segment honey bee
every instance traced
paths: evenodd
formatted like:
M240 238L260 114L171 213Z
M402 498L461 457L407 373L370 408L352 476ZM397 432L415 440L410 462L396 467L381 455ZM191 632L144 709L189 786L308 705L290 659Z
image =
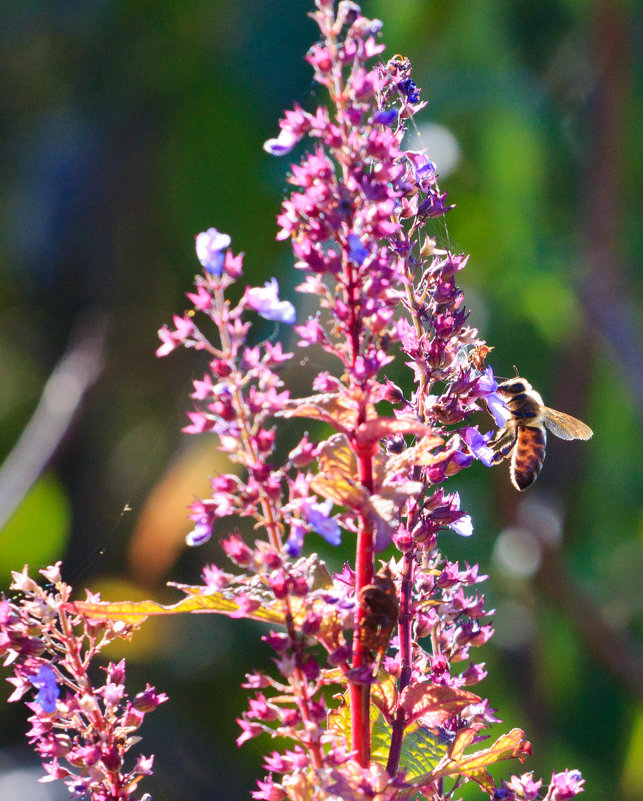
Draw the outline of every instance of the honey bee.
M580 439L586 440L592 437L593 432L586 424L571 416L544 406L542 396L523 378L518 376L500 383L496 392L506 404L511 416L496 436L488 444L496 449L494 461L498 463L511 456L510 476L513 487L522 492L534 483L542 467L546 451L546 428L557 437L566 440Z

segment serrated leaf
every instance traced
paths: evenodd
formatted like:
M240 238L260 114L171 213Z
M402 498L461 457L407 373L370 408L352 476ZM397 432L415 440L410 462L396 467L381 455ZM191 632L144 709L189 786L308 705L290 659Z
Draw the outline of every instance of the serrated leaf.
M487 771L487 767L499 761L511 758L517 758L523 761L525 756L531 753L531 748L522 730L514 729L502 735L489 747L464 755L464 750L472 741L477 733L476 729L471 728L460 731L448 752L432 770L415 778L409 791L404 791L403 798L443 777L465 777L477 783L489 792L493 792L495 784Z
M398 433L416 436L424 436L431 430L427 425L421 422L415 417L402 415L394 418L379 417L375 419L369 420L361 424L356 431L356 439L359 443L364 444L372 443L384 438ZM442 441L438 439L438 445Z
M447 744L440 741L435 733L430 729L415 722L408 727L405 732L400 756L399 767L407 772L405 776L406 781L412 782L419 777L430 773L445 755L448 749Z
M378 672L377 681L372 685L371 692L371 698L373 702L389 721L390 720L396 707L397 701L397 692L396 679L386 671L382 669Z
M387 471L394 473L403 471L415 466L430 466L443 459L444 459L444 452L437 455L433 453L434 449L443 444L443 440L437 436L427 435L420 440L417 444L406 449L402 453L389 456L387 464Z
M276 608L261 605L258 601L251 602L245 610L243 602L238 602L218 592L208 594L193 594L172 605L164 605L150 600L138 602L121 601L117 602L87 602L77 601L69 604L70 610L91 619L100 620L116 620L131 624L140 624L149 616L191 613L219 613L267 622L284 623L284 614ZM249 608L257 603L254 609Z
M480 702L480 698L472 692L443 685L438 685L430 681L425 681L410 686L404 689L401 696L400 705L404 710L409 723L421 718L424 725L430 727L439 726L446 720L458 714L465 708L471 704Z
M318 474L311 479L309 488L322 497L331 500L335 504L354 509L360 509L368 499L368 493L361 485L347 478L338 471L328 473Z
M332 731L337 735L344 739L346 743L350 743L350 731L351 719L349 699L349 694L346 692L333 697L339 698L340 702L339 706L335 709L330 710L328 716L328 729Z
M383 765L387 764L390 748L392 732L391 725L377 707L371 706L371 759Z
M371 731L371 759L384 765L386 764L390 747L391 733L391 727L380 710L372 703L369 710L369 715ZM348 745L351 739L351 714L349 698L349 691L341 695L341 702L339 707L328 714L328 727L344 740ZM394 685L394 681L387 673L387 677ZM372 689L375 693L375 684Z
M333 503L355 509L360 509L368 499L368 493L358 480L357 460L346 436L342 434L338 434L329 438L320 450L318 457L319 473L311 480L310 485L313 491L325 498L330 499Z
M325 393L287 401L286 407L279 412L278 416L287 418L302 417L318 420L328 423L338 431L348 432L354 429L357 423L358 409L357 404L350 399L337 393ZM367 414L368 417L375 416L374 408L369 404L371 414Z
M405 780L412 782L418 777L427 775L444 757L447 751L447 744L439 741L436 735L428 728L420 725L416 722L411 724L406 730L400 756L400 768L406 771ZM388 763L392 732L390 714L394 708L396 694L396 682L394 677L384 671L380 671L380 681L372 685L371 694L373 702L370 709L371 739L371 760L384 765ZM329 727L350 743L351 721L349 693L345 692L341 697L342 701L340 707L329 714Z
M95 620L115 620L134 625L142 623L147 617L188 613L213 613L283 625L285 624L285 613L282 601L275 599L265 587L260 577L238 577L226 575L229 585L218 591L204 585L170 584L183 592L186 597L172 606L151 601L89 602L78 601L67 605L68 610ZM290 598L290 611L296 624L301 624L308 612L316 610L323 614L316 637L332 650L342 645L343 628L341 619L336 611L329 613L323 601L318 597ZM307 575L312 582L312 589L317 590L332 587L332 579L324 563L315 554L296 562L292 567Z
M320 447L317 458L320 472L325 473L336 472L346 477L347 479L354 480L358 478L357 458L351 446L347 436L343 434L336 434L327 439Z

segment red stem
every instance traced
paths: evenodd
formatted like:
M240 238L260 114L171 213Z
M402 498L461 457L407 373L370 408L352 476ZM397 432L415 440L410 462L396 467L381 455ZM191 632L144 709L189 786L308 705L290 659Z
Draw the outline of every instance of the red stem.
M356 753L356 759L363 768L370 764L370 683L350 683L350 690L352 731L352 748ZM357 541L355 590L356 598L359 598L361 589L372 583L374 554L373 531L371 523L365 515L360 514L359 519L360 523ZM358 635L361 622L365 614L365 608L359 603L356 611L353 641L353 669L362 668L366 663L368 653ZM358 454L358 465L360 481L371 493L373 489L372 454L369 447L368 453Z
M400 661L401 667L398 688L398 700L405 687L409 685L412 671L411 605L411 592L415 562L413 550L404 554L400 592L398 633L400 645ZM387 771L392 778L396 773L398 769L406 720L404 711L399 705L392 726L391 744L387 766Z
M350 682L351 732L351 746L359 766L368 767L370 763L370 683ZM347 338L350 345L350 363L353 368L361 351L362 320L357 312L362 278L354 269L348 256L345 243L341 243L344 254L344 285L349 314L346 330ZM345 150L350 151L349 138L350 125L345 114L345 106L343 72L344 66L338 57L333 28L334 14L329 5L323 28L334 63L334 76L328 85L330 96L337 109L337 119L342 131ZM362 588L372 583L374 570L374 534L372 524L365 514L360 513L356 550L355 598L359 599ZM373 447L360 449L359 443L353 441L358 461L358 473L361 484L371 495L374 491L373 478ZM357 603L354 623L352 668L357 671L366 665L369 655L359 638L360 625L366 612L362 604ZM355 428L364 422L368 388L361 384L363 403ZM340 159L344 181L348 180L348 170L344 160Z

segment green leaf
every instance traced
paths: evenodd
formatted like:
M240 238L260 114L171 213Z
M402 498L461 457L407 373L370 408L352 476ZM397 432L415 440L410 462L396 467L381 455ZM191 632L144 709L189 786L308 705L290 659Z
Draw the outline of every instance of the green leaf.
M403 741L399 765L401 769L406 769L406 780L412 782L420 776L430 773L445 755L447 751L447 745L438 741L437 737L432 730L415 722L406 729Z
M402 746L399 768L407 770L406 777L407 781L412 781L431 772L447 753L448 749L447 745L439 742L431 730L415 722L407 727ZM393 710L396 696L395 678L384 671L380 671L377 682L371 688L372 702L370 712L371 736L371 760L385 766L389 756L392 732L388 717ZM345 692L341 697L342 701L338 708L329 714L329 727L344 738L346 742L350 742L351 721L349 693Z
M489 792L493 792L495 785L491 776L487 771L487 767L501 760L516 758L522 762L532 750L522 730L514 729L498 738L491 746L468 754L463 750L473 742L477 733L477 728L468 728L460 731L451 745L442 758L427 771L417 774L412 781L413 787L403 793L401 797L407 797L423 787L443 777L465 777L474 781Z
M371 705L371 759L385 766L387 763L390 750L391 738L392 731L391 726L386 720L381 712L375 707Z
M380 710L371 702L369 717L371 728L371 760L383 765L387 763L391 737L391 727ZM342 738L348 746L351 740L351 722L350 695L348 691L340 696L341 700L340 706L329 714L328 723L329 729ZM392 677L390 681L394 684Z

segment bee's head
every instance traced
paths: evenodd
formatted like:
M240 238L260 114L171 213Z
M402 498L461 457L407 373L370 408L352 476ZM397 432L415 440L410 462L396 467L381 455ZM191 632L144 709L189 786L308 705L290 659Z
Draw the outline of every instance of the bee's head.
M530 383L521 377L515 377L500 383L497 390L501 397L513 397L517 395L528 391L532 389Z

